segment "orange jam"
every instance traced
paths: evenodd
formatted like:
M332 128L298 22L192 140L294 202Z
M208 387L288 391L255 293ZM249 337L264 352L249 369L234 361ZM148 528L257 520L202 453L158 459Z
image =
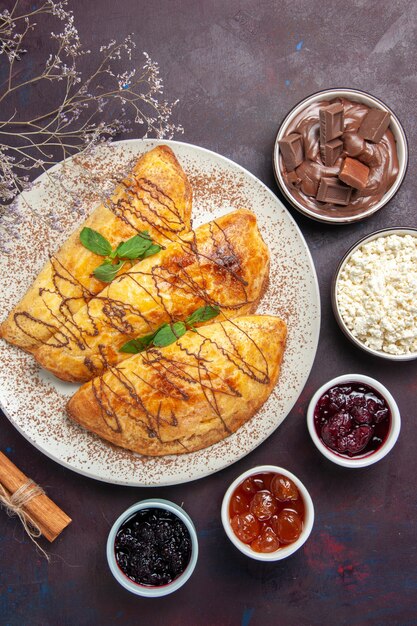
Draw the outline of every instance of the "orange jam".
M231 498L229 508L230 523L235 534L242 542L249 545L255 552L269 553L294 542L300 537L303 528L305 512L304 502L296 486L291 479L283 475L271 472L265 472L252 475L244 480L234 491Z

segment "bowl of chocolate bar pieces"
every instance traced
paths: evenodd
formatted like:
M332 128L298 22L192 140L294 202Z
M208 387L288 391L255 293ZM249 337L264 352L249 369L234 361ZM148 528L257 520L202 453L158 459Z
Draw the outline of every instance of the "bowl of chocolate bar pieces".
M327 89L309 96L293 108L280 125L275 144L273 157L275 177L282 192L291 205L305 215L321 222L337 224L349 224L366 218L385 206L398 190L406 173L408 161L408 151L406 137L401 124L392 110L376 97L355 89Z

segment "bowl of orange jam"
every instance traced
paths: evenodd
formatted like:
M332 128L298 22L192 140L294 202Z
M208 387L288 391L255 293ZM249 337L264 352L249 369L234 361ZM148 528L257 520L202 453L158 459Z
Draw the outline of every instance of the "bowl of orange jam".
M226 492L223 500L221 514L223 526L231 542L242 552L253 559L264 561L275 561L288 557L301 547L310 535L314 521L314 507L310 496L305 486L295 475L283 468L270 465L256 467L240 475L230 486Z

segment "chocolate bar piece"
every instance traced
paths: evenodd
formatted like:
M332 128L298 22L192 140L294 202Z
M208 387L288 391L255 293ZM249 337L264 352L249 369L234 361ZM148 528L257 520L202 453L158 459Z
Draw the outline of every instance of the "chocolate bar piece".
M304 153L302 136L297 133L292 133L282 139L278 142L285 166L288 172L292 171L302 163L304 159Z
M320 146L320 151L322 160L325 166L333 166L336 161L343 151L343 141L339 139L335 139L325 144Z
M342 165L342 167L339 173L339 179L353 188L362 190L366 187L370 170L369 167L357 159L346 157Z
M374 108L369 110L365 117L363 119L358 132L361 137L374 143L378 143L382 138L390 123L390 113L379 109Z
M322 107L319 112L320 126L320 143L323 147L327 143L341 136L344 129L344 109L342 103L335 103L326 107Z
M345 206L349 204L352 192L352 188L340 183L336 177L323 177L320 182L316 198L318 201L332 204L343 205Z

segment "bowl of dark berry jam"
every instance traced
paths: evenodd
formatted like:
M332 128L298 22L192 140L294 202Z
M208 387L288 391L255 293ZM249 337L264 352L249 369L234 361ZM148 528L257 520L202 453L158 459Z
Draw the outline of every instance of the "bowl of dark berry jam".
M319 451L330 460L342 466L352 468L361 468L375 463L381 459L392 449L399 435L401 424L400 412L394 399L386 387L376 380L368 376L356 374L348 374L332 379L317 390L310 402L307 413L307 424L312 439Z
M223 499L221 514L224 529L231 542L244 554L254 559L262 561L276 561L290 556L304 544L311 532L314 520L314 508L310 495L301 481L288 470L272 465L265 465L256 467L243 473L230 485Z
M198 543L195 528L188 514L178 505L162 499L150 499L137 503L125 511L115 522L109 534L107 545L107 557L111 573L121 585L134 594L147 597L159 597L170 594L180 588L190 577L196 565L198 554Z

